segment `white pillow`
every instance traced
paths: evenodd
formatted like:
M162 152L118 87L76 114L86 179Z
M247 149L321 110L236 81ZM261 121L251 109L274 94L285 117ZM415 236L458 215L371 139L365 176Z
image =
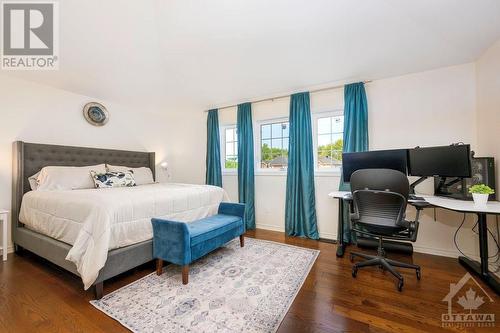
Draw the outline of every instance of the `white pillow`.
M125 166L116 166L107 164L107 167L108 171L113 172L124 172L131 171L133 174L135 179L136 185L141 185L154 183L153 174L150 168L146 167L133 168Z
M31 190L35 191L38 188L38 184L37 179L40 173L40 171L35 174L29 177L28 180L28 181L30 185Z
M105 173L106 169L105 164L100 164L98 165L80 167L58 166L49 166L42 168L37 178L38 190L63 190L86 189L94 188L94 183L90 171L94 171L98 173Z

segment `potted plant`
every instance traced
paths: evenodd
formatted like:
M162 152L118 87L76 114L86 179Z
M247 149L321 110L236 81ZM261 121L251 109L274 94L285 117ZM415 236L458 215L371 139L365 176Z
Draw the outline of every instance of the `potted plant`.
M478 184L471 186L469 189L469 193L471 193L473 197L474 203L477 205L483 206L487 204L488 198L490 194L494 194L495 192L493 189L488 186L484 184Z

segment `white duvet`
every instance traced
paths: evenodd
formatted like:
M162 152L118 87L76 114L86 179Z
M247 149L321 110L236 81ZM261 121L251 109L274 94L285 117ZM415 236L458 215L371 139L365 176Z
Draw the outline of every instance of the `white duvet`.
M109 250L152 239L151 217L155 217L188 222L215 214L220 202L228 200L227 195L223 189L216 186L161 183L129 187L102 189L89 189L58 191L30 191L23 196L19 220L28 228L69 244L73 245L66 258L75 263L83 281L85 289L89 288L96 279L100 270L105 264Z

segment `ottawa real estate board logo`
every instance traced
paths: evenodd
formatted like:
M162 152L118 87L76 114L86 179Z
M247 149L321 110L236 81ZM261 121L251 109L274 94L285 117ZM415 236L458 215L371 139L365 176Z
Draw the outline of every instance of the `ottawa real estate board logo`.
M441 300L448 303L448 312L442 314L442 327L458 327L462 328L479 327L495 327L495 314L486 312L481 310L486 303L493 303L494 301L469 273L466 273L459 282L450 284L450 292Z
M57 70L59 66L59 18L58 3L55 1L1 1L2 37L1 68L4 70Z

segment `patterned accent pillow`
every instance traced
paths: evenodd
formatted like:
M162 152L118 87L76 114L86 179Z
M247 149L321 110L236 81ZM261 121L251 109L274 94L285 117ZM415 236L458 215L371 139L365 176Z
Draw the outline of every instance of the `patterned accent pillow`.
M95 185L95 188L101 188L124 187L130 187L137 186L132 172L114 172L98 173L94 171L90 171L91 175Z
M106 163L107 171L110 172L125 172L129 171L133 173L137 185L151 184L154 183L153 175L152 170L148 167L144 167L134 168L123 166L118 166L107 164Z

